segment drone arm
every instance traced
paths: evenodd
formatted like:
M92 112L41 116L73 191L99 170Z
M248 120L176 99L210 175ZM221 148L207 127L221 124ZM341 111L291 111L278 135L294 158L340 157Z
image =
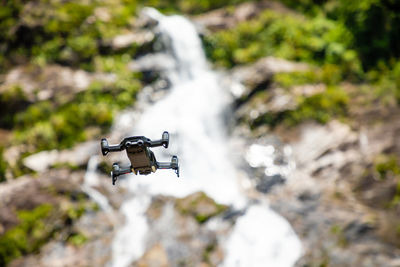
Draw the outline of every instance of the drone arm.
M158 170L159 169L173 169L179 178L179 165L177 156L173 156L171 160L172 161L168 163L166 162L156 162Z
M164 131L160 140L152 141L149 142L149 146L152 147L163 146L164 148L168 148L169 142L169 133L166 131Z
M115 145L109 145L107 140L104 137L101 141L101 147L102 153L104 156L108 154L108 152L113 152L122 151L124 148L123 144Z
M111 172L112 182L114 186L116 181L118 177L119 176L125 174L131 173L132 172L132 168L130 167L124 168L120 168L120 166L116 163L114 163L112 167L113 167L113 170Z

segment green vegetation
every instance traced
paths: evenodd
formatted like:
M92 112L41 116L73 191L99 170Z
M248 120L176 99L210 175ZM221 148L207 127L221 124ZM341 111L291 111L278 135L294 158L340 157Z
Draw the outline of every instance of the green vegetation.
M16 212L19 220L18 224L5 232L0 238L0 266L5 266L13 260L27 254L38 252L42 246L48 242L57 233L62 231L69 237L65 240L77 246L84 244L88 239L82 234L71 231L71 227L72 223L81 217L87 210L97 210L98 206L89 201L84 194L80 193L75 196L75 201L71 195L72 202L68 201L64 202L62 206L54 206L50 204L42 204L31 210L21 210Z
M294 110L287 110L275 113L269 112L262 115L255 119L251 124L253 128L263 124L269 125L273 128L280 124L283 124L289 126L293 126L305 120L314 120L320 123L325 123L334 118L344 118L347 113L347 106L349 101L349 97L342 89L334 87L328 87L327 91L315 94L309 97L304 97L302 96L297 99L298 105Z
M100 1L40 1L34 4L28 1L18 0L5 3L0 14L0 53L8 57L0 56L0 72L5 72L14 64L28 63L41 66L53 63L99 72L111 72L116 74L116 81L112 84L102 84L94 82L87 91L80 93L67 101L57 97L49 101L30 103L26 100L20 87L16 86L0 94L0 103L5 107L1 113L0 126L14 129L14 136L12 143L29 145L31 153L39 150L70 147L74 144L99 135L107 131L117 110L124 108L134 103L136 94L140 87L140 75L131 73L126 65L137 52L137 46L133 45L125 49L113 50L110 46L110 41L114 36L130 31L133 23L137 5L136 1L115 0Z
M0 112L0 127L5 128L13 128L13 117L15 113L24 109L27 104L27 100L21 87L15 85L10 88L4 92L0 94L0 102L2 105L2 109Z
M74 233L68 237L67 241L75 246L80 246L84 244L88 241L88 239L84 234L80 233Z
M4 266L12 260L25 254L35 252L45 243L51 238L56 228L49 227L45 222L49 217L52 210L52 206L48 204L43 204L30 211L19 211L18 216L20 224L9 230L5 234L0 237L0 265Z
M0 14L2 21L0 25L0 32L1 52L8 58L1 58L0 63L1 71L6 70L11 64L32 61L42 65L55 62L60 64L84 68L92 71L94 57L99 54L107 54L114 53L109 46L109 42L112 37L129 30L136 10L136 3L131 1L83 1L41 1L35 5L22 1L8 1ZM130 52L134 52L134 46Z
M389 178L389 176L399 176L400 179L400 165L399 165L397 157L394 155L380 155L375 161L375 171L376 171L378 175L380 180L384 180Z
M323 83L327 85L336 85L340 83L343 79L341 71L337 65L329 64L324 64L321 68L317 68L309 71L294 72L282 73L278 73L274 75L273 80L275 82L279 85L285 88L290 88L294 86L299 85L312 84Z
M3 154L4 152L4 147L0 145L0 182L4 182L6 180L5 173L6 175L7 165L8 165L4 158Z
M396 183L395 193L392 200L388 207L397 207L400 203L400 162L398 158L395 154L383 154L378 156L375 160L374 164L374 168L379 180L384 181L390 179L395 179Z
M95 0L83 1L74 0L66 1L59 1L53 0L43 1L33 4L25 0L18 0L14 1L7 1L2 7L0 14L0 55L0 72L4 72L7 68L16 63L27 62L31 60L39 64L44 64L54 62L65 65L80 67L92 71L94 57L99 54L108 55L117 52L110 49L110 41L112 37L130 30L134 22L138 7L151 6L158 8L163 12L174 13L187 13L196 14L220 7L240 3L246 0L231 0L227 1L221 0L204 0L200 1L188 0L163 1L159 0L113 0L99 1ZM122 52L135 53L137 47L133 46Z
M400 2L391 0L387 1L375 0L361 0L357 1L335 0L278 0L289 7L298 11L309 17L314 17L323 14L332 20L343 24L346 28L353 36L353 41L352 46L357 52L360 58L364 68L366 70L376 67L381 62L388 62L393 59L400 57L400 37L398 33L400 32L400 15L398 11L400 7Z
M221 66L230 68L238 64L250 63L260 58L271 55L297 61L303 61L319 65L330 64L339 65L343 76L349 77L360 73L360 63L357 57L357 53L351 49L352 39L352 35L343 24L337 23L321 15L311 19L299 15L287 14L282 14L268 10L263 12L255 19L241 23L232 29L217 32L204 39L207 54L212 61Z
M330 230L331 234L333 234L336 238L337 239L336 241L339 246L344 248L345 247L347 246L349 242L348 241L345 235L344 230L340 225L335 224L335 225L332 226Z

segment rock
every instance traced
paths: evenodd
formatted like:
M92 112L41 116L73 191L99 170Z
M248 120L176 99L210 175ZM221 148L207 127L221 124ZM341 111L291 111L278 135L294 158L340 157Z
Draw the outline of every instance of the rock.
M141 267L165 267L170 266L165 249L160 244L156 244L145 253L142 258L138 261L136 266Z
M197 212L203 214L214 214L216 210L214 201L202 193L195 193L185 198L181 199L159 196L153 198L151 205L146 213L149 219L149 232L146 243L149 250L138 260L134 266L154 266L152 264L159 266L177 266L181 265L196 266L217 266L222 263L223 257L223 251L221 245L236 219L223 219L221 215L215 215L205 222L197 220L190 211Z
M289 110L295 110L298 106L297 97L308 97L326 90L326 86L322 84L315 84L317 85L307 84L309 85L296 86L290 89L286 89L278 87L258 88L252 91L248 89L244 90L235 97L243 97L236 101L235 117L239 120L247 122L252 122L261 116L267 113L280 113ZM255 93L260 89L260 95ZM268 89L267 93L261 91Z
M86 241L79 245L75 245L65 241L68 236L64 236L61 234L55 237L55 239L42 247L39 253L27 256L19 260L12 262L10 266L20 267L39 266L52 266L56 267L77 266L106 266L111 259L112 251L111 252L112 240L114 233L114 229L107 216L101 212L100 212L82 216L75 224L81 225L82 221L88 220L87 224L90 224L90 227L86 228L85 234L88 234ZM90 233L97 233L94 235Z
M20 210L30 210L39 205L46 203L53 204L59 202L57 195L53 194L56 192L61 195L66 192L79 192L81 183L82 183L84 174L81 172L72 173L68 170L54 170L44 174L43 173L41 178L36 179L30 176L24 176L6 183L0 184L0 222L4 227L7 230L18 223L15 211Z
M59 150L44 151L31 155L25 158L23 162L25 166L37 172L43 172L55 165L69 164L75 166L82 166L86 165L90 157L95 153L100 151L100 147L98 141L89 141L77 145L72 149L57 151Z
M314 123L306 123L300 126L299 140L294 142L292 146L294 153L294 157L298 167L304 169L306 166L310 173L319 168L330 164L334 164L338 169L347 161L358 158L358 153L355 155L351 153L347 154L341 154L339 147L348 144L358 144L358 135L354 132L351 129L348 125L336 121L332 121L325 125L321 125ZM346 157L346 156L351 158L346 159L340 156ZM338 149L337 153L334 152Z
M198 24L202 27L214 31L228 29L235 27L238 23L242 22L247 21L257 16L262 12L268 9L270 9L280 13L292 13L291 11L279 2L265 0L263 1L249 2L245 3L235 6L233 11L226 8L217 9L197 16L193 17L194 22Z
M260 59L255 63L250 65L235 67L232 71L231 77L234 79L233 84L240 83L244 85L243 90L239 93L235 94L235 98L243 98L248 99L257 92L266 89L270 85L273 75L277 73L287 72L306 71L310 68L307 64L293 62L273 57L266 57Z
M76 70L58 65L51 65L43 67L28 65L27 65L14 68L6 75L4 83L0 86L0 94L4 93L11 88L17 86L21 88L23 94L27 99L28 101L33 102L56 98L62 98L66 101L71 98L74 94L78 93L86 89L93 81L98 80L103 82L110 83L115 80L115 75L111 74L99 74L101 73L92 74L82 70Z
M233 69L232 76L234 77L247 86L253 88L258 85L262 84L271 79L272 75L278 73L286 72L305 71L309 70L309 66L306 64L293 62L278 58L272 57L266 57L258 60L256 63L249 65L237 67Z
M150 42L154 39L154 34L150 31L138 31L136 32L132 32L115 36L111 41L111 48L115 50L126 48L133 45L133 44L138 45L140 46Z
M334 266L393 266L393 259L400 256L400 252L393 238L388 238L388 232L393 236L394 226L386 226L388 221L396 222L396 219L390 219L388 213L384 216L380 215L381 209L375 211L371 209L382 200L381 194L387 195L389 183L384 182L381 189L369 182L365 176L363 180L366 184L360 192L355 191L358 185L355 181L363 174L372 158L386 148L391 135L385 132L385 138L378 138L377 129L359 132L350 126L337 121L332 121L325 125L320 125L313 123L304 123L291 130L288 136L283 136L292 147L296 168L288 176L284 186L275 187L268 195L273 208L288 219L303 242L304 255L301 260L297 262L296 266L326 264Z

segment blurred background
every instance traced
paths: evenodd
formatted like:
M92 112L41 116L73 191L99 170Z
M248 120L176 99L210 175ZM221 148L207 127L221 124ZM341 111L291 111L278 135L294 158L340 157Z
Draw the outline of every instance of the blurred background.
M79 0L2 0L0 7L0 266L352 266L400 266L400 2L393 0L270 0L266 1L226 0ZM169 151L155 151L157 158L167 162L173 153L180 157L182 176L178 181L173 172L161 171L146 177L127 175L112 186L109 174L113 162L128 164L125 154L101 157L99 140L105 136L114 145L127 136L142 135L158 140L165 129L171 134Z

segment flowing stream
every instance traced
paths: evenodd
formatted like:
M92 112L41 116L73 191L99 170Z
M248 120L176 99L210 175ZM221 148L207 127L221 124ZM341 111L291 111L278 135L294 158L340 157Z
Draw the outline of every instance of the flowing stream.
M225 256L222 266L242 266L246 267L259 266L292 266L301 255L301 243L286 220L270 209L266 201L251 201L242 188L238 176L238 170L231 159L224 117L224 113L229 112L230 97L229 90L221 86L219 75L210 69L207 63L197 31L190 21L181 16L165 16L150 8L144 11L147 15L159 22L157 26L164 48L164 55L173 60L173 65L165 71L165 75L171 83L171 87L166 96L150 106L144 109L135 123L129 117L138 117L136 113L127 111L116 123L118 132L124 127L126 135L144 135L152 139L159 139L164 129L170 132L170 145L169 149L159 148L154 149L158 161L169 161L172 155L178 155L181 169L181 177L177 178L172 170L159 170L154 174L146 176L129 175L117 181L117 186L125 186L131 197L122 204L120 211L125 217L125 225L119 229L113 242L111 265L117 267L128 266L143 255L146 249L146 236L149 230L145 213L151 202L151 197L159 194L176 197L183 197L198 191L202 191L219 203L229 205L237 209L247 210L238 219L224 246ZM103 201L103 206L108 210L108 205Z

